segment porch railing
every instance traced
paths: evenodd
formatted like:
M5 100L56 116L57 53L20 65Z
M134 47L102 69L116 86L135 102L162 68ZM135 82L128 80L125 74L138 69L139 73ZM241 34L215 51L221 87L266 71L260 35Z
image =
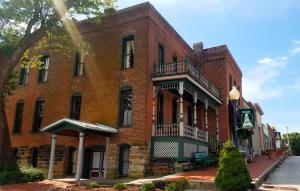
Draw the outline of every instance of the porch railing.
M168 64L159 64L154 66L154 76L167 76L174 75L187 74L190 76L199 83L206 89L210 92L215 96L219 98L220 97L220 93L218 89L212 85L210 81L205 78L200 72L191 65L188 63L181 61L180 62L176 62Z
M156 136L179 136L179 127L178 123L173 123L169 124L159 124L155 125L154 134Z
M211 137L209 137L208 140L209 147L211 151L219 151L221 150L223 145L222 144L221 142Z
M161 136L165 137L174 136L180 136L180 131L179 124L177 123L172 123L170 124L156 124L154 130L154 136ZM183 132L183 136L189 138L197 140L206 141L206 132L199 129L192 126L186 125L184 125Z

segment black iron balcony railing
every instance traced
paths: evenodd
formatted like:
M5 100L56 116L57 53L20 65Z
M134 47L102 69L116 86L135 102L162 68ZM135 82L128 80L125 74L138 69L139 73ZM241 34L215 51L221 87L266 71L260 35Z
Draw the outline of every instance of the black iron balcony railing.
M208 80L198 71L191 65L188 63L181 61L180 62L176 62L168 64L159 64L154 66L154 75L155 77L168 76L176 75L187 74L195 80L207 90L211 93L218 98L220 98L220 93L218 89L211 84L209 80Z

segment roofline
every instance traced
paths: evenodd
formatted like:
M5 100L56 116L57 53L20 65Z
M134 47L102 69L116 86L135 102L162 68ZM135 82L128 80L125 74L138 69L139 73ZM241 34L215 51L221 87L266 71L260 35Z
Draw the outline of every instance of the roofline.
M243 76L242 72L239 66L235 60L227 45L225 43L224 45L214 46L216 47L205 48L204 51L215 50L221 49L224 48L226 52L227 56L228 54L229 56L233 61L234 65L238 70L241 76Z

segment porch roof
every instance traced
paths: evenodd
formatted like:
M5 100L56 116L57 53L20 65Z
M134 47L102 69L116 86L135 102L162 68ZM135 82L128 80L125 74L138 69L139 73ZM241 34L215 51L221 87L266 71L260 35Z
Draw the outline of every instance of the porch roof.
M85 132L99 134L115 134L117 133L117 129L101 124L95 124L87 122L80 121L67 118L63 118L63 119L57 121L51 124L50 124L42 129L43 132L60 133L61 131L63 135L64 134L63 132L68 130L80 132Z

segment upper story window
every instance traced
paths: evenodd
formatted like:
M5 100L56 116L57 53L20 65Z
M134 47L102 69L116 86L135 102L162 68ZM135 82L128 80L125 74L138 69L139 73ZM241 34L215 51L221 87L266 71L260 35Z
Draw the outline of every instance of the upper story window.
M120 126L130 126L132 123L132 98L133 100L132 89L130 88L126 88L122 90L121 91L121 100L120 107Z
M42 58L42 64L39 69L38 74L38 82L47 82L48 76L49 61L50 61L49 59L49 55L44 55Z
M39 132L39 131L41 127L42 121L44 110L44 108L45 102L43 98L39 98L36 102L35 108L34 119L33 123L32 132Z
M85 55L83 52L76 51L75 56L75 60L74 71L73 75L74 77L78 77L83 76L84 71Z
M77 93L78 94L74 94L71 99L71 103L70 118L72 119L79 120L80 118L81 103L81 99L82 99L81 95Z
M177 109L178 111L177 106L177 98L173 98L172 103L172 123L177 123L177 118L178 120L177 113Z
M134 37L135 36L132 35L128 36L123 39L122 54L122 69L125 69L132 68L134 63Z
M188 125L191 126L192 126L192 107L190 106L188 106Z
M16 105L15 118L14 124L13 133L20 133L21 131L22 122L23 118L24 108L24 104L23 100L19 100L21 101L18 101Z
M163 45L159 44L158 55L158 59L159 65L164 65L165 63L165 54Z
M20 71L19 80L19 85L25 86L26 84L27 86L28 80L29 68L27 67L21 67Z

